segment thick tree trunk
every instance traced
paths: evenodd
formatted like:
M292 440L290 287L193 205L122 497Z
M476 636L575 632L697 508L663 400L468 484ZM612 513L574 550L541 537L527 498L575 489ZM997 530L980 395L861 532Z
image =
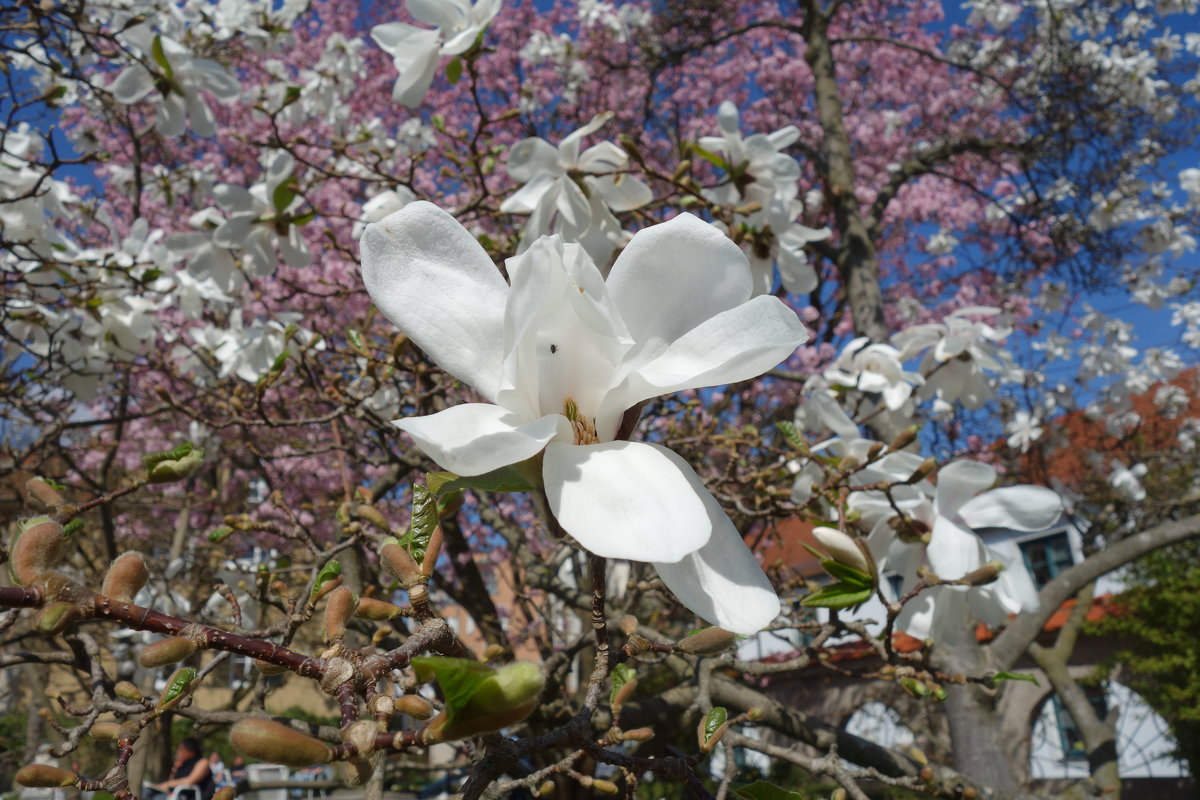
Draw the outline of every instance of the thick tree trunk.
M856 178L849 135L846 130L831 45L828 35L828 19L818 0L804 0L805 16L803 31L806 42L805 58L814 75L814 100L823 135L822 150L825 160L826 195L834 213L838 241L835 259L848 305L852 314L855 332L877 342L887 341L889 331L884 319L877 250L856 195Z

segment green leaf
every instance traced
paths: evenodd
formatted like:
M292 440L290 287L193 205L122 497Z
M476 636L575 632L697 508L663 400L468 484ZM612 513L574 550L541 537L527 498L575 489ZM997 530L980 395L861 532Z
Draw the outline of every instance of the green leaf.
M835 609L847 608L860 605L872 595L872 588L863 588L842 582L838 582L824 587L818 591L802 599L801 605L805 607L823 607Z
M420 564L423 559L433 532L438 524L438 509L435 495L426 485L414 483L412 487L412 511L409 529L399 541L411 555L414 561Z
M341 575L342 571L340 563L336 560L330 560L320 571L314 584L312 591L312 596L316 596L320 591L324 584L331 580L335 579Z
M445 70L446 76L451 85L457 84L461 77L463 69L463 65L460 58L456 57L447 63Z
M289 222L292 226L299 227L303 227L315 219L317 215L315 211L310 211L291 218Z
M157 268L153 268L143 272L139 279L142 282L149 282L155 280L163 275L163 271Z
M169 450L153 452L143 455L142 459L144 466L149 470L159 463L167 461L176 461L183 458L191 453L196 448L190 442L186 442L178 446Z
M616 695L623 686L636 677L636 670L623 663L619 663L613 669L610 675L612 687L610 694L610 703L615 702Z
M208 540L212 543L220 543L226 540L233 532L232 528L226 526L222 526L215 529L208 534Z
M724 158L718 154L709 151L705 149L697 144L693 144L691 149L694 154L704 160L710 163L718 168L728 172L729 168Z
M765 781L760 780L750 784L735 788L732 793L739 800L806 800L806 795L786 790Z
M42 480L51 488L57 491L63 491L67 489L66 485L58 481L51 478L43 477Z
M425 682L435 678L443 693L447 715L451 723L466 708L470 700L488 679L495 676L496 670L491 666L474 660L439 656L418 656L411 659L411 664L416 674L418 681Z
M284 367L290 354L289 350L285 349L275 358L270 371L273 372L280 372Z
M162 43L162 37L159 35L155 35L152 45L152 58L162 69L165 75L169 80L173 78L173 69L170 63L166 58Z
M821 561L821 566L831 575L843 583L858 588L872 588L874 583L869 575L853 567L832 559L826 558Z
M707 744L722 726L727 722L728 716L727 710L723 707L713 707L706 717L704 727L704 743Z
M352 348L361 353L365 353L367 352L360 332L357 329L351 328L347 330L347 338Z
M802 452L807 452L808 449L806 444L793 423L788 421L780 421L775 423L775 427L781 434L791 447Z
M431 123L436 130L442 133L446 132L444 115L438 114L433 114L431 117Z
M64 524L61 533L62 537L68 537L81 530L84 526L83 520L79 518L75 518Z
M440 496L467 488L493 492L514 492L531 491L536 488L527 480L517 465L510 465L481 475L464 477L448 472L429 473L426 478L429 488Z
M991 681L994 685L1007 680L1017 680L1030 682L1036 685L1041 686L1036 676L1032 674L1018 673L1002 671L991 677Z
M295 184L289 180L278 185L275 189L272 195L272 204L277 214L283 214L296 197Z
M174 673L168 685L159 700L158 706L162 707L181 697L195 679L198 672L193 668L187 667L178 670Z
M283 101L280 107L280 111L300 98L302 91L302 87L293 85L287 87Z

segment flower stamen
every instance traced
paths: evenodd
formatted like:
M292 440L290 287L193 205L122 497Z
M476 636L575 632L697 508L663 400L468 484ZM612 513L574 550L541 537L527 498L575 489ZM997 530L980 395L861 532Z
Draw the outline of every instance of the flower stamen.
M574 432L574 444L578 445L595 444L600 443L596 430L594 419L580 414L576 402L570 397L566 397L563 403L563 414L571 424Z

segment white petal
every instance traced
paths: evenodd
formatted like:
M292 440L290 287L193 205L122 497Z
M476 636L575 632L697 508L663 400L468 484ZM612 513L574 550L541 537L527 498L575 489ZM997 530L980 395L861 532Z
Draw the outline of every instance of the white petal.
M164 136L173 138L182 134L185 130L187 114L184 99L176 92L171 92L164 96L157 113L156 127Z
M451 407L433 415L396 420L393 424L410 434L419 447L443 468L464 476L478 475L528 459L537 454L558 433L560 421L565 425L565 419L558 415L549 415L530 422L496 405L469 403Z
M609 290L632 336L638 343L642 363L664 351L667 345L717 314L742 304L751 297L752 281L749 265L740 248L714 227L685 212L667 222L639 231L616 260L608 280Z
M680 456L660 445L641 442L618 441L593 445L572 445L554 441L545 450L543 475L550 508L563 528L587 550L604 557L657 562L676 562L705 545L713 533L713 521L703 499L708 493L696 473Z
M1050 489L1034 486L1014 486L995 489L982 494L964 504L958 512L961 519L972 528L996 527L1024 531L1041 531L1053 525L1062 514L1063 506L1061 497Z
M969 460L960 460L947 465L938 471L935 503L939 516L954 517L968 501L980 492L992 486L996 479L995 469L989 465Z
M575 166L578 162L581 143L583 138L595 132L614 116L613 111L598 114L588 123L570 134L561 141L558 148L563 164Z
M584 172L595 173L601 173L610 172L622 168L628 160L625 151L615 144L609 141L602 141L584 151L580 156L576 166Z
M471 385L489 400L494 399L498 389L503 352L504 310L508 293L507 285L478 242L447 213L427 202L415 202L366 228L361 241L363 279L373 300L386 315L443 369Z
M967 587L951 586L937 586L924 590L916 597L905 604L897 620L896 626L915 638L940 640L944 639L947 631L956 626L960 627L967 624Z
M154 89L154 81L148 70L139 64L135 64L124 69L111 84L109 88L118 102L125 104L137 103Z
M561 180L557 176L547 173L537 174L501 204L500 209L501 213L518 214L528 214L534 212L547 193L553 189L556 181Z
M191 88L185 90L184 98L188 114L189 125L192 131L199 136L205 138L212 137L216 131L215 115L209 105Z
M564 171L559 166L557 149L541 138L531 137L514 144L510 149L506 161L506 168L510 176L516 181L527 182L542 173L560 174Z
M608 176L595 176L588 178L589 183L599 192L608 206L614 210L620 212L632 210L647 204L653 200L653 193L649 187L641 181L628 175L610 175Z
M706 506L710 511L714 528L711 539L705 546L676 563L655 563L655 567L663 581L684 605L706 621L735 633L749 635L767 626L780 612L780 601L758 562L715 499L706 493Z
M465 10L460 3L444 0L406 0L406 7L415 19L425 23L449 30L456 29L466 18Z
M956 580L984 565L987 559L984 545L977 535L948 518L939 516L934 523L930 542L927 549L927 558L935 573L944 580Z
M807 332L793 311L773 296L761 295L730 310L719 313L672 342L660 356L634 370L618 392L626 408L648 398L686 389L727 384L755 377L789 357L807 338Z
M217 62L209 59L197 58L190 61L188 72L197 86L211 92L221 103L229 103L237 100L240 95L241 89L240 83L221 65Z

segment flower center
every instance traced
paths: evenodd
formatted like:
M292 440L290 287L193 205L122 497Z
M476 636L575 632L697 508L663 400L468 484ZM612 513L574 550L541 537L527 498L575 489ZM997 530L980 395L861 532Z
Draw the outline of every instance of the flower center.
M580 414L576 402L569 396L563 400L563 415L571 423L574 433L574 444L578 445L595 444L600 442L596 430L594 418Z

